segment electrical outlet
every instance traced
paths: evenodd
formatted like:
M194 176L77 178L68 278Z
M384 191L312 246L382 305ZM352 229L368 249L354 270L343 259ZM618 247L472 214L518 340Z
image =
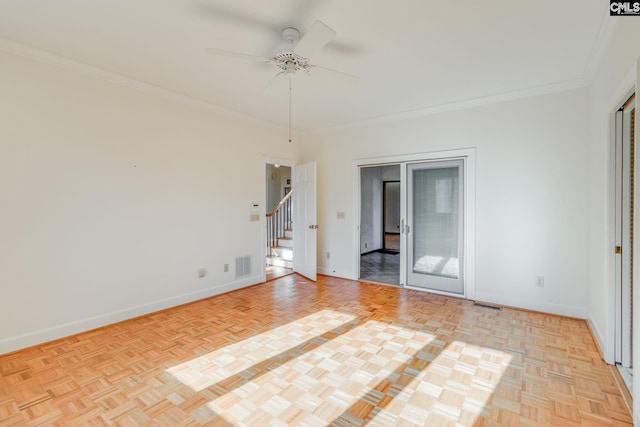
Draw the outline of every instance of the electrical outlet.
M330 259L330 252L327 251L326 254L326 259Z
M201 278L205 277L207 274L207 270L204 268L200 268L198 271L198 277Z
M542 276L537 276L535 279L535 283L536 287L544 287L544 277Z
M229 264L224 264L223 270L224 272L228 272L229 270Z
M366 242L364 245L364 246L366 250L368 245Z

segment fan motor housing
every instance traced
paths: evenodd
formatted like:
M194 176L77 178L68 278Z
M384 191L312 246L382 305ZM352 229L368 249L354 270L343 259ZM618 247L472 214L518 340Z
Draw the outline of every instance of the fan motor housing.
M282 52L278 54L271 58L269 62L281 69L288 74L293 74L298 71L303 71L309 75L312 67L309 63L308 59L302 57L294 52L290 51L288 52Z
M300 33L298 29L291 27L287 27L283 29L282 28L281 32L283 39L291 44L295 43L299 40L300 36Z

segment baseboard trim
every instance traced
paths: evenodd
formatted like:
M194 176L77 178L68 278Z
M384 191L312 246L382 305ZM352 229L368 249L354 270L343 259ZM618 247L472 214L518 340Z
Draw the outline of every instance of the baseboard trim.
M593 321L589 315L586 320L587 320L587 324L597 348L603 360L610 365L614 362L607 359L605 349L606 347L602 335L599 330L597 326Z
M213 287L135 306L85 319L58 325L32 332L0 340L0 355L64 338L70 336L159 311L184 304L261 283L260 275L256 275Z
M354 280L358 280L359 279L353 277L353 276L350 272L338 270L333 269L328 267L324 267L318 266L317 269L317 273L320 274L328 276L336 277L344 279Z
M537 301L533 301L517 298L498 295L476 291L474 300L515 308L540 312L588 320L588 315L586 308ZM317 267L318 274L352 280L358 280L357 278L353 278L351 274L345 271L334 270L326 267ZM453 297L463 297L462 295L447 293L441 293ZM417 289L409 287L404 286L407 289ZM428 291L435 293L439 292Z
M582 319L588 319L587 308L537 301L533 301L506 296L498 295L476 291L474 300L516 308L570 317Z

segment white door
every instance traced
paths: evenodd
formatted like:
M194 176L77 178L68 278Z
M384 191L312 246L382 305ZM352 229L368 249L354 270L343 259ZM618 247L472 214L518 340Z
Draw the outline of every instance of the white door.
M631 181L635 173L634 168L634 162L631 154L634 150L633 130L635 115L635 101L631 98L615 115L615 140L616 144L615 187L616 200L615 213L615 265L616 285L615 289L616 307L615 328L616 332L615 345L615 361L625 367L631 367L632 363L632 288L633 266L632 267L634 237L632 220L633 220L634 201L633 194L634 188Z
M407 164L407 224L405 230L407 245L407 285L410 286L451 293L464 294L463 260L464 248L463 223L464 217L463 160L448 160Z
M317 231L318 227L317 223L316 200L316 162L313 162L293 167L294 208L293 217L294 250L293 269L300 274L312 280L316 281L317 265Z

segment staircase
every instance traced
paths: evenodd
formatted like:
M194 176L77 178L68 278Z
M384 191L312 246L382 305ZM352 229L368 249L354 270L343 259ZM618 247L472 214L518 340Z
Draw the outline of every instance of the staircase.
M293 229L285 229L283 232L284 235L276 238L276 245L269 248L270 252L267 257L267 265L289 268L293 268Z
M293 268L293 232L292 209L292 200L291 198L293 191L290 191L278 204L271 212L266 214L267 240L266 264L280 267Z

